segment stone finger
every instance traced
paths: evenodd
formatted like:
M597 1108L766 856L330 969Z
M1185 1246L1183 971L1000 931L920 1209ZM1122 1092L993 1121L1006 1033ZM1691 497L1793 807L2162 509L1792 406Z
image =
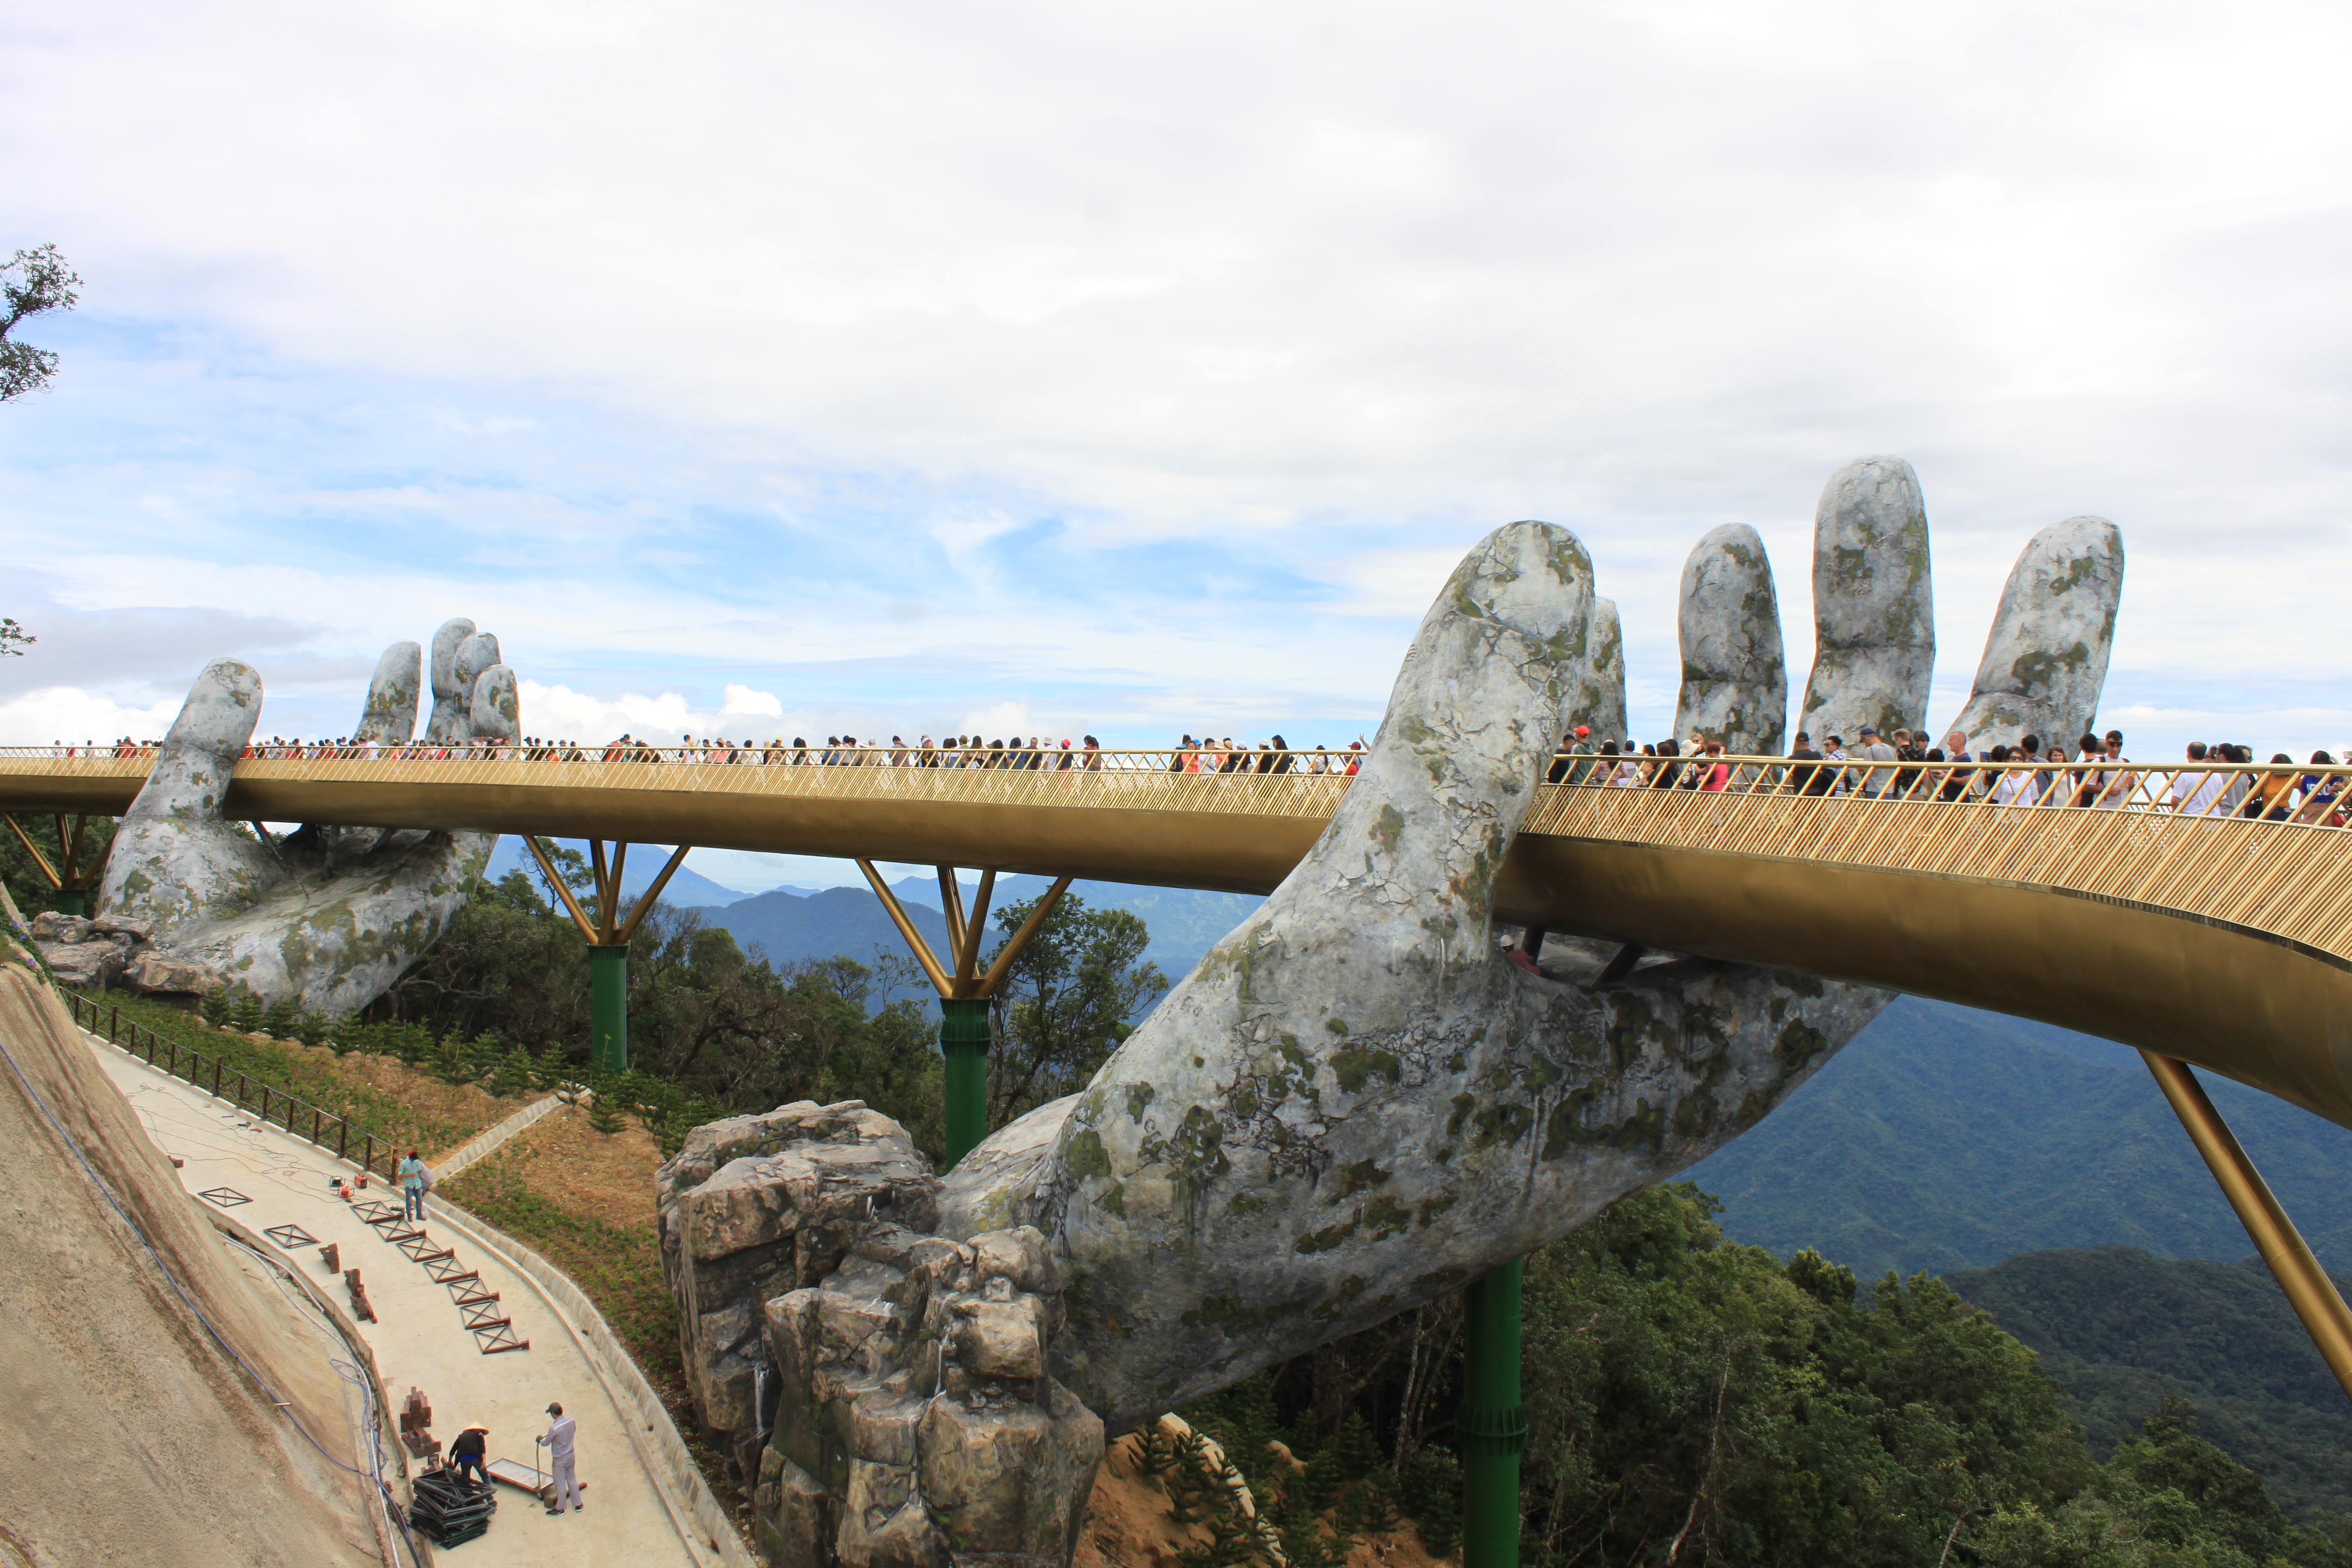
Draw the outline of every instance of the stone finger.
M514 669L499 663L481 672L473 689L468 717L469 739L496 740L511 745L520 740L519 691Z
M466 618L454 618L445 623L436 630L431 644L431 678L434 703L425 738L433 743L446 743L459 738L456 731L470 700L470 684L459 685L454 665L458 647L477 632L475 622Z
M1924 724L1935 655L1929 533L1920 487L1911 465L1897 457L1870 457L1845 465L1825 485L1817 510L1812 584L1818 648L1797 725L1820 743L1834 733L1852 745L1865 723L1884 731Z
M1618 607L1612 599L1595 598L1587 640L1588 658L1580 669L1571 669L1572 691L1563 716L1563 731L1580 725L1589 727L1595 750L1603 740L1625 741L1629 733L1626 707L1626 684L1622 627Z
M1772 573L1763 542L1753 527L1728 523L1705 534L1687 558L1682 577L1678 626L1683 676L1673 732L1679 742L1697 733L1717 741L1733 754L1778 755L1782 748L1788 695L1784 647Z
M370 686L363 710L353 738L357 742L394 746L405 745L413 739L420 703L421 645L410 640L390 646L380 659Z
M2109 661L2124 574L2125 553L2119 528L2103 517L2079 516L2043 528L2022 549L2003 589L1969 700L1951 728L1969 735L1971 752L2015 742L2026 733L2069 747L2094 723Z
M225 823L221 816L235 764L248 744L261 711L264 687L257 671L240 661L220 658L202 670L160 748L155 765L124 817L110 847L100 893L102 909L134 912L167 931L215 908L249 901L268 886L273 868L261 847Z

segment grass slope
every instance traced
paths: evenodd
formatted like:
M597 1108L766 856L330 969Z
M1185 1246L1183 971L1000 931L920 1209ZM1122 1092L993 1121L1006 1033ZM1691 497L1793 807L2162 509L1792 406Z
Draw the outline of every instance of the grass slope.
M2105 1042L1967 1008L1903 997L1757 1129L1684 1173L1724 1199L1726 1234L1786 1256L1807 1245L1865 1275L1964 1269L2043 1249L2123 1245L2161 1257L2242 1259L2252 1248L2137 1054ZM2340 1201L2342 1173L2352 1167L2352 1133L2269 1096L2205 1075L2208 1090L2325 1263L2352 1266L2352 1213Z
M2200 1432L2263 1477L2284 1510L2300 1519L2317 1511L2352 1511L2352 1409L2266 1268L2254 1258L2229 1264L2204 1259L2162 1259L2131 1247L2035 1251L1984 1268L1952 1273L1946 1281L2037 1352L2065 1390L2066 1405L2103 1459L2170 1393L2189 1398L2200 1411Z

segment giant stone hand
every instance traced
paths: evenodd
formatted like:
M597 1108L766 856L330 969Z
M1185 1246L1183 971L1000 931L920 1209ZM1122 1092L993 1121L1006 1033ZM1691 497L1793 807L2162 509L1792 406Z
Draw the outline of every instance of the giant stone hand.
M1369 762L1313 850L1261 908L1178 985L1079 1095L1041 1109L985 1142L946 1177L940 1230L956 1239L1028 1223L1047 1236L1069 1283L1055 1372L1116 1432L1264 1366L1417 1305L1567 1232L1618 1196L1669 1177L1759 1121L1879 1013L1889 992L1671 954L1601 983L1605 949L1569 943L1544 976L1506 960L1494 933L1494 883L1571 706L1593 707L1591 567L1568 531L1527 521L1497 530L1456 569L1411 645ZM1907 463L1871 458L1832 479L1816 526L1819 651L1805 710L1816 726L1923 726L1932 645L1924 506ZM2112 525L2083 519L2029 544L1986 659L2007 686L1972 697L1969 713L2008 724L2022 701L2088 722L2120 592L2121 553ZM1685 581L1684 717L1729 724L1740 746L1778 742L1785 690L1777 608L1760 541L1738 529L1704 540Z
M259 718L263 683L250 666L223 658L199 674L149 777L114 837L100 889L101 910L150 921L163 955L202 967L270 999L292 997L307 1009L327 1013L361 1005L379 995L445 931L489 858L495 835L310 826L273 841L256 838L221 816L230 775ZM497 641L461 618L446 624L435 637L431 674L435 701L428 738L441 744L519 736L515 672L499 661ZM413 641L391 647L378 664L353 739L406 746L413 738L420 699L421 649Z

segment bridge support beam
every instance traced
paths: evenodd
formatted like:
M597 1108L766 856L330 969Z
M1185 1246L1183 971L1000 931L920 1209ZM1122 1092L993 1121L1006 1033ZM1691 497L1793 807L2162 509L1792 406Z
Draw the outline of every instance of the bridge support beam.
M103 853L89 867L79 864L89 821L88 815L74 815L69 827L68 815L58 812L54 818L59 858L54 864L11 813L5 819L53 890L53 898L59 913L84 917L90 913L95 884L105 862Z
M624 907L621 887L628 844L615 841L608 857L605 841L590 839L594 914L584 909L537 837L526 835L522 837L555 895L580 929L590 948L590 1069L597 1074L625 1072L630 1064L627 1028L627 954L634 933L693 847L678 844L663 869L642 894Z
M996 877L995 869L984 868L968 914L953 867L937 868L950 945L945 962L930 949L906 910L870 860L859 859L858 866L940 996L942 1014L940 1039L944 1063L945 1132L944 1169L951 1168L988 1134L987 1064L992 1040L990 1001L1003 984L1015 961L1058 903L1073 879L1058 878L1019 929L996 948L985 971L979 969L980 949Z
M2187 1063L2142 1048L2141 1055L2314 1342L2347 1394L2352 1394L2352 1312L2213 1105Z
M1521 1399L1521 1323L1522 1261L1514 1259L1471 1285L1465 1293L1465 1379L1457 1422L1464 1463L1464 1568L1519 1568L1520 1468L1526 1425Z

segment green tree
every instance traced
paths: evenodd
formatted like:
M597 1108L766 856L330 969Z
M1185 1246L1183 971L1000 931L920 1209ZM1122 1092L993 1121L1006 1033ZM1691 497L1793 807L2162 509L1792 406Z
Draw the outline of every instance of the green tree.
M72 309L79 298L77 291L82 280L70 269L54 244L17 249L7 263L0 265L0 402L14 399L44 386L56 373L59 362L57 354L12 339L8 335L24 321L47 312Z
M993 1002L989 1093L991 1125L1001 1126L1041 1104L1081 1089L1170 985L1165 974L1142 957L1150 940L1145 921L1126 910L1093 910L1074 895L1062 898L1013 963ZM1008 937L1024 924L1038 902L1031 899L997 911L994 922Z

